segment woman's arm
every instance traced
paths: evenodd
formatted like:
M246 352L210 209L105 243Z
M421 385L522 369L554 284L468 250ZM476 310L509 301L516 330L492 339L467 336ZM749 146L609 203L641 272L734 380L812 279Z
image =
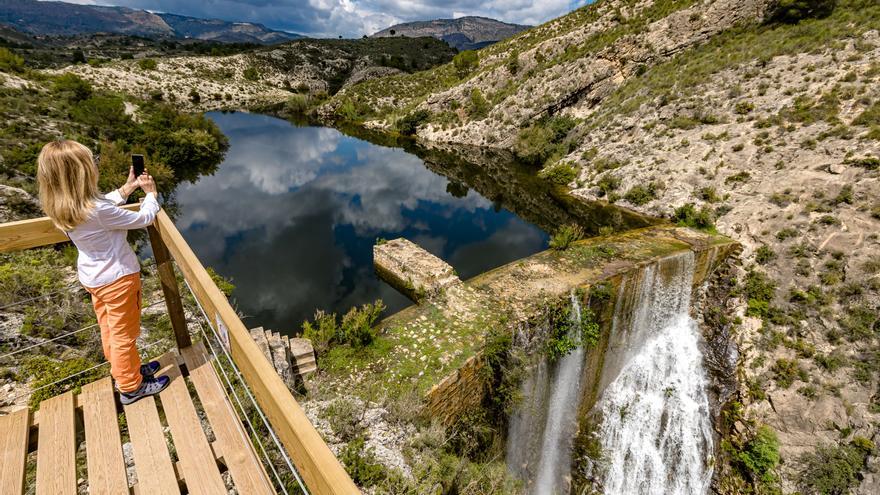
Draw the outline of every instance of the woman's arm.
M116 206L107 205L103 207L99 207L97 211L97 217L102 226L109 230L131 230L143 228L152 224L160 208L156 199L156 193L152 192L147 194L141 206L139 211L135 212L123 209Z
M113 191L103 196L118 206L125 203L129 195L135 191L139 186L138 180L135 176L133 167L130 167L129 175L125 184Z

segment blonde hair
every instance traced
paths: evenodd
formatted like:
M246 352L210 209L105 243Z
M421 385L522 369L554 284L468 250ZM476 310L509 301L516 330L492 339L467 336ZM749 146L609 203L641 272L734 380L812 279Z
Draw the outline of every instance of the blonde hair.
M38 167L37 174L41 206L45 213L60 230L69 231L85 221L91 213L98 195L98 173L91 150L79 143L71 140L60 140L47 143L42 149L37 160Z

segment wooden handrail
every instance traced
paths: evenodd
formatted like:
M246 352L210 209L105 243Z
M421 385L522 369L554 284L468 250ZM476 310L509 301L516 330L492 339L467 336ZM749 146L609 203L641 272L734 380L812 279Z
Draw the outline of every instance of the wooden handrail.
M253 391L256 399L293 461L310 492L319 495L337 495L360 494L359 490L311 423L274 368L250 337L248 330L164 210L160 210L150 232L150 239L155 253L162 257L164 246L183 274L197 299L219 333L227 338L231 355L247 383ZM64 233L56 229L48 218L0 224L0 252L38 247L68 240ZM160 272L164 269L163 290L177 291L176 280L173 288L169 287L173 271L169 263L161 261L156 257ZM127 205L126 208L137 209L138 205Z
M51 220L47 217L18 221L0 224L0 252L6 252L32 248L49 245L69 240L65 233L55 227ZM131 204L122 207L129 210L138 211L140 204Z

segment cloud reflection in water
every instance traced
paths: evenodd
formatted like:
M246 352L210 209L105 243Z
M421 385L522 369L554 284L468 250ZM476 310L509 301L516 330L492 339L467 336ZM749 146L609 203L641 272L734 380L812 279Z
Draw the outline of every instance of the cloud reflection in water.
M546 246L546 234L505 210L495 211L491 202L471 190L462 198L447 192L449 180L426 169L420 159L399 149L382 147L346 136L331 128L295 127L281 119L245 113L210 113L211 117L230 139L230 151L216 174L179 188L176 196L182 211L176 223L202 261L234 281L237 304L250 318L245 321L251 327L259 325L285 332L293 332L318 309L344 313L351 306L382 298L394 312L409 303L374 275L371 250L376 238L406 237L451 263L464 279L537 251Z

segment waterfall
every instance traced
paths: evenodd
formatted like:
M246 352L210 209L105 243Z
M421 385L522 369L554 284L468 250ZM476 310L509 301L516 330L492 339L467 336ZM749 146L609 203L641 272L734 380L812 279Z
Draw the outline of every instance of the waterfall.
M523 399L510 418L506 454L507 467L525 481L527 494L536 495L563 495L569 493L572 474L572 451L579 424L590 420L577 416L586 407L592 407L590 414L596 437L602 447L602 459L577 459L579 474L603 479L602 492L608 495L706 494L713 470L710 462L713 446L707 391L707 382L697 325L689 315L695 261L693 253L689 251L665 259L625 276L617 289L611 332L595 351L579 348L554 362L541 355L524 380L521 389ZM580 303L573 294L571 318L578 323L581 316ZM593 388L600 394L595 404L580 404Z
M528 492L535 495L547 495L568 492L567 480L570 470L572 445L577 429L577 415L581 394L581 376L584 364L584 349L580 345L553 363L549 363L545 356L539 363L531 377L524 384L524 393L527 403L511 419L507 452L507 465L524 478L530 480ZM568 336L580 342L581 320L581 305L576 294L572 290L570 316L572 323Z
M711 481L712 468L709 462L713 446L707 391L707 379L699 346L700 335L696 324L688 313L695 259L691 252L660 261L657 265L646 268L637 287L633 287L626 296L618 298L611 338L618 344L615 375L607 376L608 366L603 371L603 380L610 380L596 406L602 417L599 434L604 453L606 468L604 483L605 493L617 495L640 494L705 494ZM627 297L633 298L631 314L627 314Z
M580 381L584 360L584 348L579 344L578 347L559 359L551 393L541 448L541 455L533 490L534 494L550 494L559 493L559 482L568 474L571 461L570 456L573 439L577 426L576 415L580 399ZM581 340L581 305L573 290L571 296L571 317L572 323L569 336L577 341Z

